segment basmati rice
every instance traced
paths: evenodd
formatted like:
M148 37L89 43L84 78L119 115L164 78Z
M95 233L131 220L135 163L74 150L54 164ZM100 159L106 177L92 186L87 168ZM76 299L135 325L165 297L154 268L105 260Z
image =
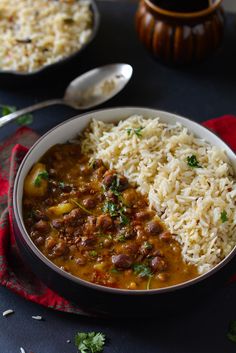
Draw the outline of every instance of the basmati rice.
M148 196L150 207L155 208L159 216L181 244L183 259L188 263L195 264L198 268L200 274L206 272L222 260L232 249L236 243L236 182L232 168L224 151L195 136L180 124L170 125L160 122L159 118L147 119L141 116L132 116L116 125L93 120L88 128L84 133L82 139L82 152L88 154L93 158L100 158L110 169L114 168L125 175L132 184L137 185L139 191ZM201 167L195 169L189 165L186 159L191 156L196 156L198 162ZM226 214L226 222L222 217L222 213Z

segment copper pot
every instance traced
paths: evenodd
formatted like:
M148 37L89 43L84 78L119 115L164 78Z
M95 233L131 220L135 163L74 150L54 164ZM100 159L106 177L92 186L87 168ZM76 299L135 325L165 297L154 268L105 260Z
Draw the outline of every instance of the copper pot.
M183 13L166 10L156 5L150 0L141 0L136 15L136 28L140 40L156 59L161 59L164 63L182 65L203 60L218 48L222 40L224 25L224 13L221 4L223 0L211 0L208 7L200 11Z

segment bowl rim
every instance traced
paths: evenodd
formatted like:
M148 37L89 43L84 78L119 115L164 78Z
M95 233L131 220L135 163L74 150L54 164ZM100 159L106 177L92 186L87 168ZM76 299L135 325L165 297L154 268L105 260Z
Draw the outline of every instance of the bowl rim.
M93 114L106 111L116 111L120 110L123 111L132 109L137 110L137 114L139 114L138 110L143 110L153 112L157 114L166 114L182 120L202 129L207 131L207 134L214 136L230 151L235 159L236 161L236 153L216 134L206 127L197 122L183 116L167 111L152 108L137 106L121 106L117 107L93 110L85 113L79 114L55 126L40 137L33 145L26 154L21 162L15 178L13 189L13 209L14 219L24 241L39 261L41 261L53 271L67 280L71 281L75 284L81 285L90 289L97 291L122 295L131 295L135 296L146 295L153 295L165 293L169 293L189 287L205 280L209 277L213 275L225 266L236 254L236 244L227 256L211 269L205 273L188 281L167 287L146 290L133 290L107 287L84 280L69 273L61 269L47 258L36 246L31 239L25 228L17 200L17 197L21 172L28 158L34 151L38 145L42 143L45 138L53 132L64 125L81 118L88 118Z
M218 8L221 4L223 0L215 0L213 1L215 2L208 5L210 6L205 9L199 11L191 12L180 12L168 10L162 8L152 2L152 0L143 0L143 1L154 13L158 13L164 16L167 16L172 18L185 19L194 19L202 17L208 16Z
M97 34L100 24L100 14L95 0L89 0L91 9L92 9L93 15L93 21L92 32L87 42L83 44L81 48L71 53L70 55L63 58L50 64L45 65L40 68L30 72L24 71L22 72L14 70L1 70L0 68L0 76L5 75L9 75L15 77L23 77L30 78L38 76L38 75L47 71L53 68L59 67L61 65L68 62L72 59L78 56L94 39Z

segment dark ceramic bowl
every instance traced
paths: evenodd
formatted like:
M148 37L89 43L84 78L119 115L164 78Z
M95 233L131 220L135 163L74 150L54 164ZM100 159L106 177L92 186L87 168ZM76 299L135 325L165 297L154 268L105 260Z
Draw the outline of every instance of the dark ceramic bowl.
M68 67L72 64L76 62L80 58L81 54L88 45L92 42L96 35L99 27L100 21L100 16L95 0L91 0L91 8L93 15L93 22L92 33L88 41L78 50L66 57L52 64L46 65L39 69L32 72L20 72L8 70L0 70L0 85L5 85L10 86L15 85L19 86L20 85L28 85L36 81L41 80L48 79L49 77L54 75Z
M24 179L34 163L52 146L58 143L62 143L74 137L88 125L89 121L93 118L107 122L117 122L131 115L136 114L151 118L159 116L161 121L168 123L180 122L196 135L203 138L212 144L224 149L228 155L236 174L236 157L233 151L221 140L214 134L202 126L188 119L166 112L144 108L132 107L125 107L101 110L84 114L71 119L55 127L38 140L29 151L21 164L16 177L13 196L14 226L16 240L22 256L35 274L51 288L70 300L80 305L83 309L101 314L129 316L152 315L169 310L174 310L178 307L182 311L191 307L196 307L197 303L202 303L198 296L203 296L225 284L236 269L236 246L224 260L207 273L185 283L166 288L149 290L126 290L109 288L87 282L64 271L54 264L41 253L31 240L24 225L22 214L22 200Z

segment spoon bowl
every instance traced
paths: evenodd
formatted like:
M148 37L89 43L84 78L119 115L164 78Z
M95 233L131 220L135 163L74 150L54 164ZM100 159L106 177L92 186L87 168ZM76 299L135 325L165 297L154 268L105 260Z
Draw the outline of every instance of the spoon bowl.
M110 99L120 92L127 84L132 76L133 70L129 64L118 63L103 66L89 71L78 77L71 82L66 89L63 98L47 100L17 111L0 118L0 127L1 127L15 120L19 117L30 112L47 107L51 105L60 104L67 105L75 109L84 110L92 108Z

